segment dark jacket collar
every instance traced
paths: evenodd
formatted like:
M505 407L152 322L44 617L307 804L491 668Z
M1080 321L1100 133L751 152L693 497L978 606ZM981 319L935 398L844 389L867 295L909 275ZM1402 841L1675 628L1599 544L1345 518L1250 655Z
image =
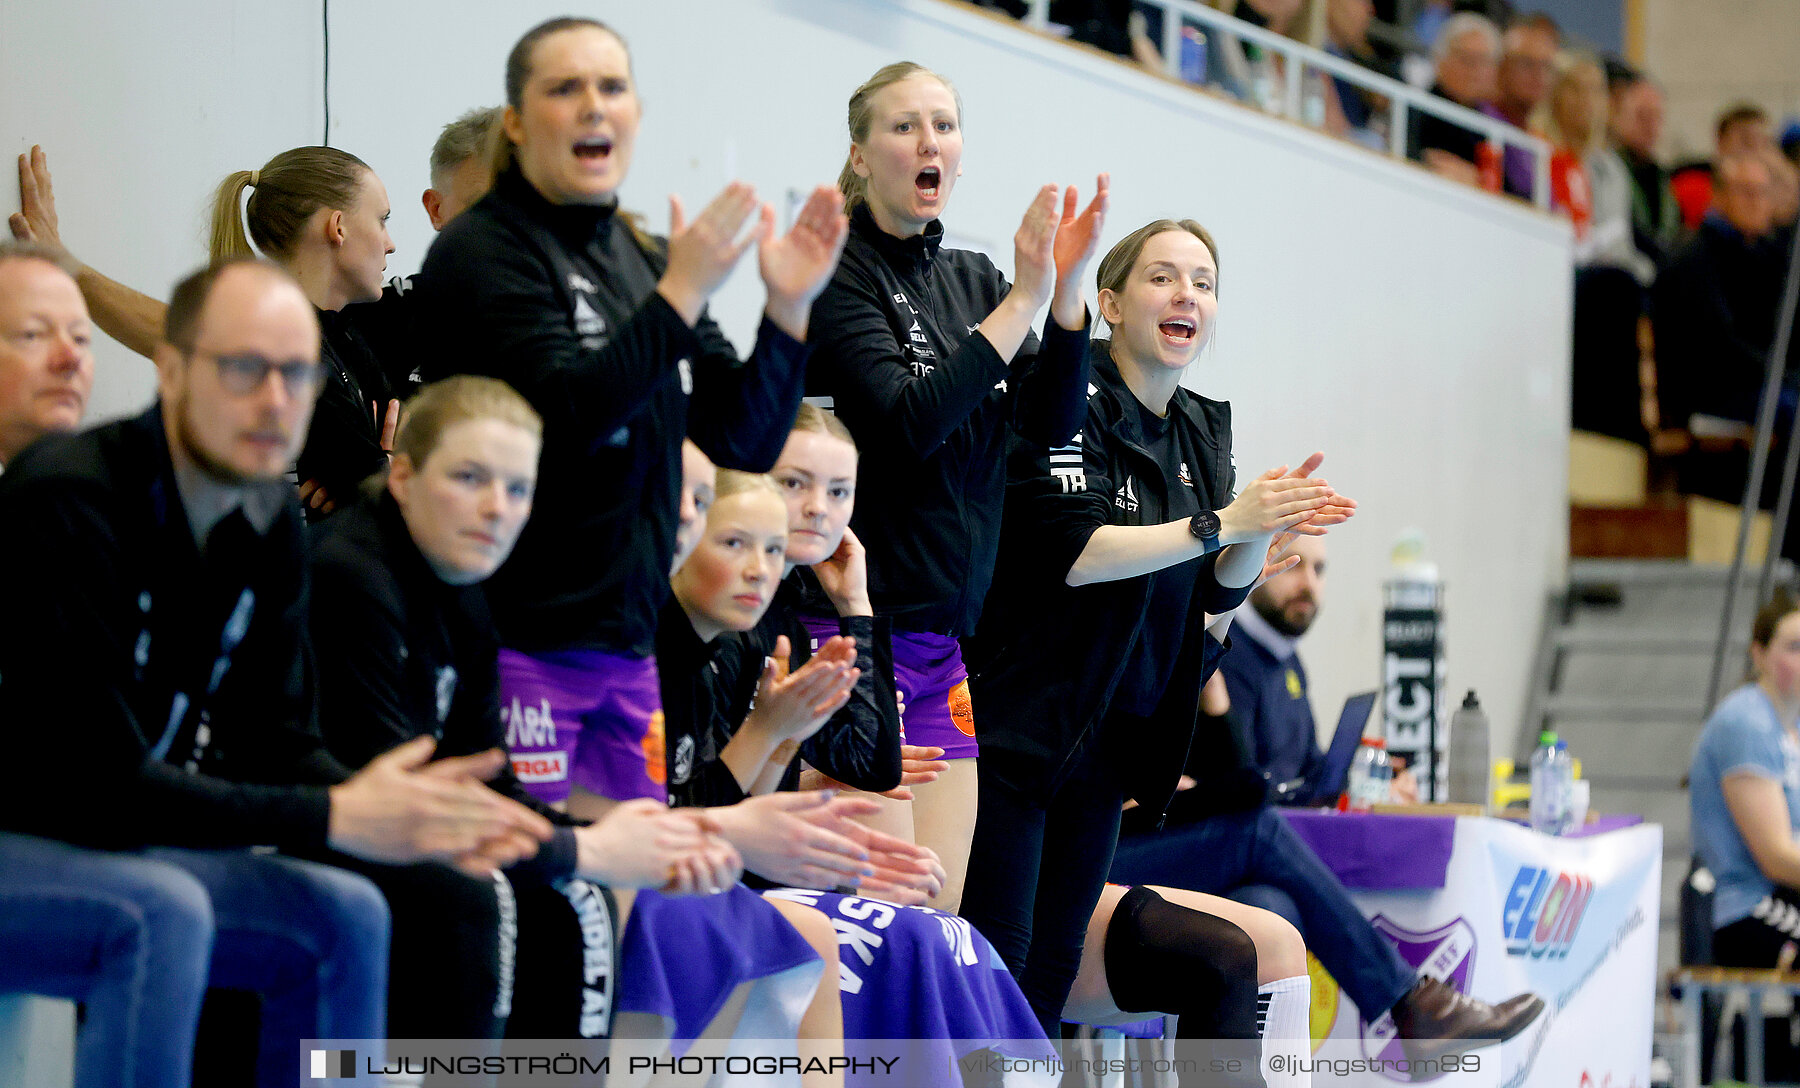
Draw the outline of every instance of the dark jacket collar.
M1111 341L1107 338L1095 338L1091 344L1089 357L1096 384L1095 394L1104 396L1111 422L1115 425L1128 422L1135 434L1136 397L1124 381L1111 355ZM1219 428L1229 426L1229 404L1201 396L1183 386L1177 388L1169 406L1169 412L1185 418L1206 445L1216 447Z
M618 206L616 198L602 205L578 204L557 204L548 200L526 180L516 166L507 170L496 179L494 192L499 199L514 206L533 220L545 225L560 241L578 251L594 240L605 242L618 218Z
M940 220L933 220L927 224L921 234L905 238L898 238L884 231L875 221L866 203L861 203L851 213L851 230L869 244L886 260L892 263L921 268L928 266L936 256L941 246L944 230Z

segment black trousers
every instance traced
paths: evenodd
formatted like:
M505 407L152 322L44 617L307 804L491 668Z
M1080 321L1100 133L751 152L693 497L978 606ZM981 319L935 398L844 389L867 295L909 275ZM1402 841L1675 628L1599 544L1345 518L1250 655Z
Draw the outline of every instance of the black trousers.
M1049 1037L1059 1037L1061 1012L1077 972L1087 926L1106 880L1118 834L1124 789L1100 759L1080 757L1075 774L1048 798L1029 796L1007 784L1008 757L997 753L982 756L978 765L979 805L960 913L993 944L1008 965Z

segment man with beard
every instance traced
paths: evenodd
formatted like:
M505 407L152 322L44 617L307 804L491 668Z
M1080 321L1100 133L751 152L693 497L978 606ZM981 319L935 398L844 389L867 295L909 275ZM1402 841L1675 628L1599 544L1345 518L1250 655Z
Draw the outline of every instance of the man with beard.
M0 570L8 571L12 624L0 624L0 726L31 770L0 795L0 828L11 836L165 863L192 876L186 887L201 925L187 943L203 957L211 942L210 984L263 994L257 1085L294 1084L301 1038L382 1038L389 910L373 884L342 869L298 859L334 851L370 862L449 861L475 878L532 853L550 830L542 818L480 784L504 763L501 751L424 765L432 747L424 740L393 750L353 776L326 753L318 733L304 635L307 601L306 544L297 501L283 475L299 450L322 380L317 319L293 278L265 261L235 261L203 270L176 286L158 355L159 403L143 415L74 435L45 437L7 462L0 484Z
M1325 582L1326 556L1322 537L1300 537L1290 550L1301 557L1300 563L1254 590L1234 621L1232 649L1224 658L1220 670L1228 690L1231 713L1248 733L1251 760L1273 786L1290 785L1275 798L1282 804L1315 804L1336 799L1319 795L1321 785L1315 782L1324 761L1309 700L1306 673L1297 655L1297 643L1316 619ZM1390 799L1404 803L1417 800L1417 786L1412 774L1398 767Z

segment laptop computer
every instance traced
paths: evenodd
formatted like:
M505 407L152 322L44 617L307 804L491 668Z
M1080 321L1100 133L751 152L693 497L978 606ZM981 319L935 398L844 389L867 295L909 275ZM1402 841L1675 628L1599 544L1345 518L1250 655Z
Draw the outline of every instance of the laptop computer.
M1346 787L1349 769L1380 693L1374 690L1352 694L1346 698L1334 733L1318 775L1311 784L1312 789L1308 804L1332 803Z

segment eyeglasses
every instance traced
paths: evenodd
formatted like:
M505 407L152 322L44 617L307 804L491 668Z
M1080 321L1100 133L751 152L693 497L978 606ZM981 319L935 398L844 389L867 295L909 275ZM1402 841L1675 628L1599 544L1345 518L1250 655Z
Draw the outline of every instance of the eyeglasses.
M213 360L219 371L221 383L228 392L239 396L252 394L265 385L271 372L279 374L285 392L292 397L306 396L316 391L323 382L325 371L323 363L302 361L274 362L259 354L246 352L225 354L196 350L192 354L207 356Z

